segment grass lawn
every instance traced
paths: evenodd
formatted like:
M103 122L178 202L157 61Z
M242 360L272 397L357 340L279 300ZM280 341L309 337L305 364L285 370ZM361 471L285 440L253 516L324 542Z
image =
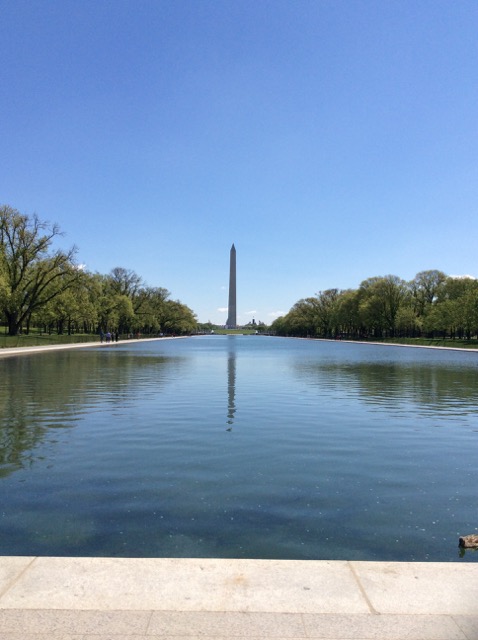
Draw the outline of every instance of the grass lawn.
M464 339L443 339L413 338L387 338L382 340L375 340L373 341L380 342L409 345L414 346L433 346L453 348L471 348L478 349L478 339L472 339L468 340Z
M75 334L73 335L41 334L37 332L32 332L28 335L10 336L6 334L0 334L0 348L30 347L63 344L70 344L88 342L95 342L99 341L99 336L94 334Z

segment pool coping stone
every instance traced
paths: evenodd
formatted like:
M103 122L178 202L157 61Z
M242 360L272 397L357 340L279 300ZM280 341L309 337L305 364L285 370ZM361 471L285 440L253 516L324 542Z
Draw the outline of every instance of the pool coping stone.
M139 640L149 638L275 638L317 638L339 640L402 640L478 640L478 562L431 563L304 560L271 560L170 558L0 557L0 640Z

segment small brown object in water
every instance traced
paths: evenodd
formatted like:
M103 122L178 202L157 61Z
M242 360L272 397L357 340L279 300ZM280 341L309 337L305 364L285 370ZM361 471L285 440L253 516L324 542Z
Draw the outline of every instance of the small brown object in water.
M463 548L478 548L478 535L476 534L469 534L471 535L461 536L459 539L459 546Z

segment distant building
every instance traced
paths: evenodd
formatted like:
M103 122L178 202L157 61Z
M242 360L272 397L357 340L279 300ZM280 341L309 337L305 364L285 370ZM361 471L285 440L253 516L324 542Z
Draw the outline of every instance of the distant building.
M236 250L234 244L233 244L230 251L230 263L229 286L228 315L226 326L228 328L233 329L237 328L237 319L236 296Z

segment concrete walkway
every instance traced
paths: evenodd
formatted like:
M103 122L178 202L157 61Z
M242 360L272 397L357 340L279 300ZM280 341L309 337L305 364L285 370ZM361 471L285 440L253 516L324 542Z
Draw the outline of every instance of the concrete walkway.
M162 341L176 339L183 339L189 336L162 336L164 337L123 339L118 342L110 342L108 343L99 341L63 344L44 345L32 347L16 347L0 348L0 358L13 356L39 354L51 351L56 351L96 347L109 348L113 348L119 345L126 344L134 344L142 342Z
M410 563L326 561L244 560L4 557L0 559L0 640L131 640L215 638L284 639L314 638L342 640L478 640L478 563Z

